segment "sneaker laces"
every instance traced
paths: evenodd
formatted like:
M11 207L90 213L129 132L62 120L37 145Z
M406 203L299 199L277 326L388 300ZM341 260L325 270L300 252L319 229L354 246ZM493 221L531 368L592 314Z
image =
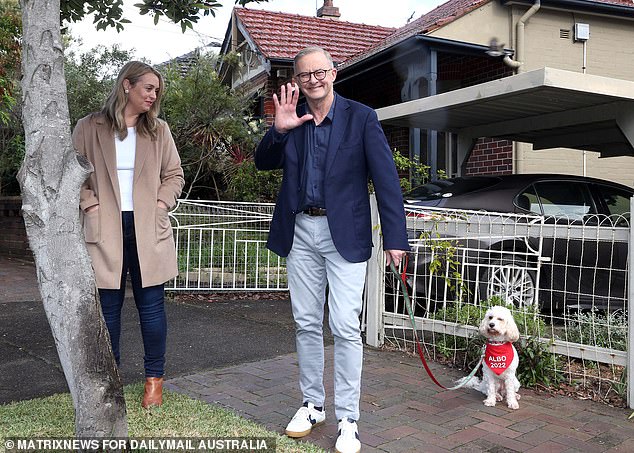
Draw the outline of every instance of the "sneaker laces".
M345 440L353 440L358 439L358 436L356 426L356 422L351 422L347 419L342 419L339 425L340 436Z
M296 413L293 417L292 420L301 419L306 419L310 420L310 411L308 407L304 406L303 406L298 409Z

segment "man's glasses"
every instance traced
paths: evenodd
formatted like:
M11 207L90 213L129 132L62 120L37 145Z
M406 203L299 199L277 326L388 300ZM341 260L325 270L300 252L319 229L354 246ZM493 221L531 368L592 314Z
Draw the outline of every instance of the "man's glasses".
M324 79L328 71L330 71L334 68L328 69L320 69L315 71L309 72L305 72L294 75L300 82L305 83L309 82L313 74L315 78L318 82L319 81Z

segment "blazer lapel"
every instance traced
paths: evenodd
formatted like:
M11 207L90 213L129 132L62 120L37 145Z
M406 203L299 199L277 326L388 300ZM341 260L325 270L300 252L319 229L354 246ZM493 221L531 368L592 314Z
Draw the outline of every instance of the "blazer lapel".
M103 159L105 163L110 181L112 185L118 207L121 208L120 195L120 190L118 182L116 163L116 153L114 133L105 121L99 121L100 127L98 128L97 135Z
M348 124L350 119L349 111L349 102L344 98L337 95L331 134L327 152L325 174L328 174L333 163L340 144L348 128Z

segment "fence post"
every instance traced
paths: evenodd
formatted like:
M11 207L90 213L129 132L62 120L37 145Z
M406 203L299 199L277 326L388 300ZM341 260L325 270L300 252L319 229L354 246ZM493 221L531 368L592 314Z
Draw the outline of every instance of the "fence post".
M630 214L630 234L628 245L627 276L627 367L626 371L627 375L627 404L630 409L634 409L634 273L632 270L632 257L634 257L634 225ZM634 196L630 200L630 213L634 213Z
M372 251L372 255L368 263L366 275L365 297L366 313L366 343L371 346L376 347L381 346L383 342L382 327L382 314L385 297L385 289L384 270L385 262L377 203L375 195L373 193L370 198L371 211L372 237L374 246Z

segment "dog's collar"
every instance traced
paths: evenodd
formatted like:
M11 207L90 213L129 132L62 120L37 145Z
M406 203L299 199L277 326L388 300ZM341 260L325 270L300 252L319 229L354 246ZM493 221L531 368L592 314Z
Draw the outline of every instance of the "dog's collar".
M511 342L505 341L496 341L488 340L487 343L493 345L503 345Z

